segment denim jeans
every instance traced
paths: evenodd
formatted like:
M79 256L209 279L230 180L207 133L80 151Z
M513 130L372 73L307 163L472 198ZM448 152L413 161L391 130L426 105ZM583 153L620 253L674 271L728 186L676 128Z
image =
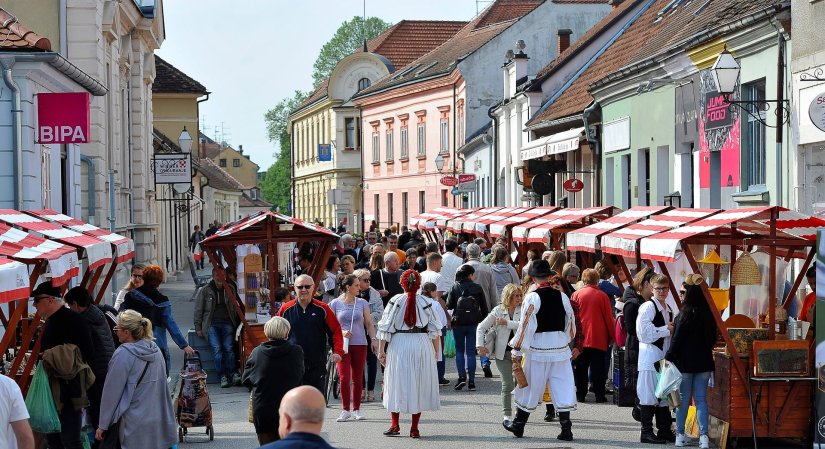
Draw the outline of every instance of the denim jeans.
M217 323L212 322L208 330L208 340L213 352L213 358L217 374L219 378L225 376L230 379L235 371L235 358L233 348L233 340L234 328L231 323L225 323L221 322Z
M440 361L437 362L437 368L438 380L440 381L444 379L446 368L445 362L446 358L443 354L444 350L444 339L447 333L447 328L443 326L442 331L442 335L440 338L441 352L442 356Z
M456 364L459 377L467 379L473 383L475 379L476 363L475 351L476 349L476 325L470 326L453 326L452 328L455 339L456 355ZM469 371L469 377L466 375Z
M371 348L371 344L367 344L366 373L366 385L368 391L374 391L376 382L377 374L377 369L378 365L377 360L377 356L373 353Z
M682 373L682 381L680 387L680 392L682 404L677 410L676 419L677 433L681 434L685 434L685 423L691 398L691 394L695 403L696 413L696 417L700 431L700 435L704 435L708 434L708 407L706 397L709 379L712 372L703 372L701 373Z

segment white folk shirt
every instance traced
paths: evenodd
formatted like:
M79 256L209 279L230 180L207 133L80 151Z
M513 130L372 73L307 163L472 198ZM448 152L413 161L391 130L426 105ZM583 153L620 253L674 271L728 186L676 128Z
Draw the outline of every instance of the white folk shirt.
M10 377L0 375L0 447L8 449L17 449L17 438L10 423L30 418L29 414L19 387Z
M639 344L638 371L655 370L654 364L663 359L670 346L671 340L671 334L667 327L667 323L672 323L676 315L672 312L670 308L665 307L655 298L645 302L640 306L636 323L636 327ZM652 322L655 317L656 310L659 310L663 315L665 322L664 326L657 327ZM652 343L663 337L664 339L663 349L660 349Z
M576 332L574 314L569 298L562 292L561 295L564 309L566 314L565 319L565 331L544 332L536 333L537 325L536 315L540 309L541 301L538 293L532 292L527 294L521 307L522 313L522 318L518 328L509 344L514 348L512 352L513 356L520 356L524 354L529 354L531 360L550 362L557 362L571 359L572 355L569 344ZM521 341L520 350L515 349L519 341Z

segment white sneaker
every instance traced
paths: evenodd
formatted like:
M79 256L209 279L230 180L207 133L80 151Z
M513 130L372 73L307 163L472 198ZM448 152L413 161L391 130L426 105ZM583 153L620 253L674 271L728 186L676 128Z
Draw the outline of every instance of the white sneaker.
M344 422L349 420L351 415L349 411L343 410L340 415L337 419L337 422Z
M678 447L684 447L687 445L688 441L686 435L682 434L678 434L676 435L675 446Z
M709 439L708 435L701 435L699 439L699 448L702 449L708 449L709 447Z
M360 410L356 410L353 412L353 416L355 420L363 420L367 419L365 417Z

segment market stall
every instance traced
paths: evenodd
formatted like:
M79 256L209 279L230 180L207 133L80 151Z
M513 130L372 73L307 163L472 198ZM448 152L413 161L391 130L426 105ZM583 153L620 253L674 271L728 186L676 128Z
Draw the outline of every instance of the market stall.
M411 221L411 226L421 231L428 241L438 242L442 246L447 221L454 218L473 212L476 209L459 209L444 207L439 207L415 217Z
M448 220L445 228L454 235L459 236L463 234L471 241L475 236L475 222L479 219L487 215L498 211L503 208L496 207L491 208L484 208L475 210L466 214L461 215Z
M532 208L520 213L510 216L489 224L489 235L490 239L496 239L503 236L511 242L511 236L512 228L515 226L549 214L559 209L558 207L550 206L541 206Z
M472 225L475 235L484 239L491 244L497 239L491 237L489 230L489 226L495 223L498 223L509 218L526 212L533 208L528 207L524 207L522 208L503 208L495 212L480 217L471 223L466 223L465 228Z

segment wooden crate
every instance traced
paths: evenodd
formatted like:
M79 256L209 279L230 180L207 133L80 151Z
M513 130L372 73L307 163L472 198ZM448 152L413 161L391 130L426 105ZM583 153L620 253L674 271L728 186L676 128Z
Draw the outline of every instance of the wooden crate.
M241 340L240 348L242 353L241 356L241 372L245 366L245 362L254 348L268 340L264 334L264 323L247 323L243 325L243 330L241 333Z

